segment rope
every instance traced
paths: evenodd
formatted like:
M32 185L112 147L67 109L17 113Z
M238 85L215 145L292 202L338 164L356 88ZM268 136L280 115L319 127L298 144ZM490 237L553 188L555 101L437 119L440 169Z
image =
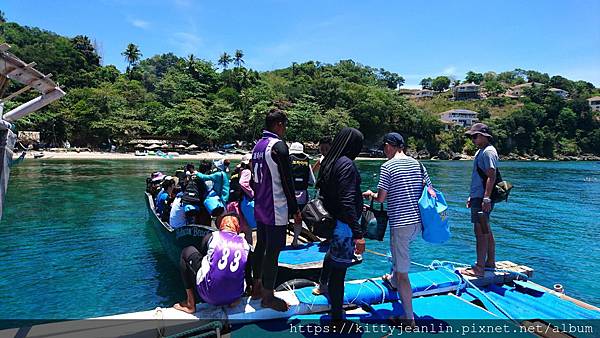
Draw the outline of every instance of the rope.
M483 296L503 314L509 319L518 325L521 324L513 318L503 309L485 293L476 286L461 274L454 270L457 267L471 267L471 265L463 263L451 261L442 261L434 260L428 265L422 264L411 261L411 264L432 270L443 269L449 271L458 276L459 280L458 292L465 290L467 285L468 285L479 292ZM522 278L524 280L528 280L528 276L520 272L506 269L489 268L485 268L485 271L502 272L509 273L516 276L516 279ZM364 251L383 257L388 257L390 256L367 249ZM431 284L427 289L433 286Z

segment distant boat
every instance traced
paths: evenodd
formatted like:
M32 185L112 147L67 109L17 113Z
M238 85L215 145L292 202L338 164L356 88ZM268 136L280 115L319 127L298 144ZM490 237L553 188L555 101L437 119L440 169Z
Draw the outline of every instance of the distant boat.
M34 153L33 155L34 159L38 159L43 157L46 155L42 152L37 152L39 153Z
M148 152L144 150L145 151L136 150L135 152L135 156L147 156L148 154Z

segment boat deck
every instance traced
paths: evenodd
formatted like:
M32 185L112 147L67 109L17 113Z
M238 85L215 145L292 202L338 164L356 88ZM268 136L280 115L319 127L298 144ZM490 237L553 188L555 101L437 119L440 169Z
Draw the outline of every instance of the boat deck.
M525 324L541 320L556 326L566 319L588 319L598 323L600 318L600 309L549 290L529 281L522 280L523 275L508 271L490 272L482 278L469 277L470 281L479 287L466 286L458 270L440 268L435 270L409 273L414 295L413 305L416 318L420 321L442 324L441 328L453 325L451 320L500 320L517 328L517 323ZM260 307L260 301L245 298L235 307L217 307L199 303L196 314L187 314L171 308L157 308L153 310L123 314L80 321L73 321L40 325L20 331L20 337L42 335L46 337L59 336L63 337L94 336L110 336L109 332L139 337L156 336L158 329L163 335L174 334L215 320L231 324L233 330L248 335L259 334L264 337L290 330L291 325L311 323L322 324L328 321L328 299L324 296L313 296L310 287L277 292L278 296L286 300L291 306L287 312L278 312ZM348 319L361 323L388 323L389 318L402 315L403 310L398 293L383 286L379 278L350 281L346 283L345 301ZM531 275L533 269L505 261L504 267L520 268L522 273ZM7 334L16 334L19 329L0 331L0 336Z

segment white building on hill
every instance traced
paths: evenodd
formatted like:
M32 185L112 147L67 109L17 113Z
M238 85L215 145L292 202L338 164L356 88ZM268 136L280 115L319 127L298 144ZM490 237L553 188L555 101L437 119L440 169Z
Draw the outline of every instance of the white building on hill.
M451 123L455 125L459 125L463 127L469 127L478 121L477 116L477 112L465 109L454 109L442 113L440 118L443 123L447 124Z

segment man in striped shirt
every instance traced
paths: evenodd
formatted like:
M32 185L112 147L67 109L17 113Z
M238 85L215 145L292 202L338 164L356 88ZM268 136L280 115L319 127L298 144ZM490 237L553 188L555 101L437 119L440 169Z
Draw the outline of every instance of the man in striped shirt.
M410 264L409 244L421 233L421 219L418 205L418 201L421 195L425 184L431 187L431 182L425 168L417 161L404 153L405 145L403 137L398 133L389 133L384 136L384 152L388 160L381 167L377 194L369 190L362 195L378 202L384 202L387 198L387 205L389 220L391 253L394 276L386 275L382 278L393 288L399 290L405 314L405 319L409 321L409 325L414 325L414 318L412 306L412 289L408 276ZM430 193L435 196L433 189L429 189Z

